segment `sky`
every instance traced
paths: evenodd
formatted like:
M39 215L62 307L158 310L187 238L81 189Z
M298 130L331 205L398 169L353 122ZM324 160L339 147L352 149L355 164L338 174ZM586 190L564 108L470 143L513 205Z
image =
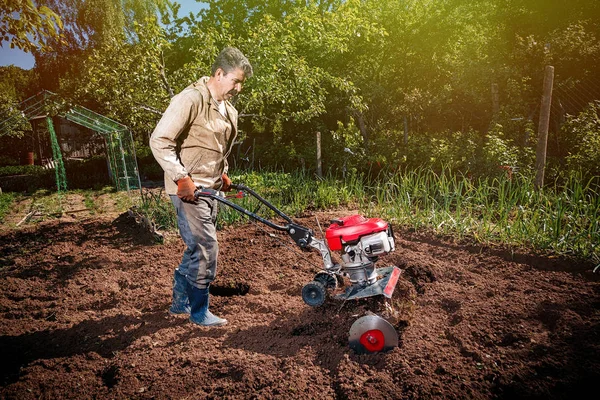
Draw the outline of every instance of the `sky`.
M19 49L10 49L7 42L3 42L0 48L0 66L15 65L24 69L29 69L33 68L34 64L34 57L30 53L26 53Z
M24 69L29 69L34 68L34 56L19 49L10 49L8 42L2 42L2 46L0 48L0 66L15 65ZM180 0L181 7L179 13L180 16L188 14L191 11L195 13L199 11L203 6L202 4L189 0Z

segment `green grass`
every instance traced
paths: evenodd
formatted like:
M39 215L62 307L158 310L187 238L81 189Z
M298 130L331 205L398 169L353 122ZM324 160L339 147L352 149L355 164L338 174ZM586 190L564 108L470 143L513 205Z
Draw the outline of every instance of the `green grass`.
M467 239L486 244L499 244L591 260L598 259L600 252L600 197L598 190L600 183L598 178L585 182L575 175L561 183L549 185L541 190L536 190L532 177L516 176L511 180L504 177L474 179L468 176L444 170L438 173L428 168L408 171L381 173L376 179L370 180L354 175L342 180L329 176L320 179L301 171L293 173L271 172L232 173L233 183L242 183L254 190L288 215L297 216L307 210L328 210L339 208L357 209L366 216L383 218L399 226ZM246 220L248 217L225 205L221 205L217 225L222 226ZM247 209L269 219L277 219L274 213L251 198L232 200ZM168 229L176 229L176 220L166 216L173 211L170 207L160 206L161 225Z
M293 216L299 215L307 210L319 210L332 209L340 207L358 207L358 199L365 197L367 193L364 186L359 178L354 176L342 182L329 175L320 179L303 171L298 171L293 173L277 172L254 172L239 174L232 173L233 183L242 183L255 191L261 196L288 215ZM266 218L272 218L276 215L265 206L261 205L258 201L250 197L235 201L241 206ZM225 205L220 205L219 221L224 225L240 221L248 218L235 210Z
M382 172L376 179L368 179L363 176L351 175L344 180L329 176L319 179L304 171L289 173L275 171L265 172L230 173L234 183L244 183L291 217L298 216L308 210L329 210L340 208L340 216L348 212L342 209L359 210L364 216L384 218L397 226L467 239L486 244L498 244L590 260L600 260L600 176L586 182L577 176L572 176L561 183L553 183L537 191L532 178L518 175L511 180L501 177L473 179L469 176L445 170L418 169L407 171ZM109 194L115 204L114 208L125 210L132 206L153 221L159 230L175 230L177 226L174 209L165 193L114 192L108 189L97 191L83 191L86 207L98 213L104 212L96 199L103 194ZM33 206L49 215L62 213L61 195L40 190L33 195ZM250 197L230 200L270 220L281 221L273 212ZM221 204L217 223L219 227L245 221L249 218L225 205ZM2 194L0 198L0 221L14 202L13 194Z
M10 211L12 207L19 195L14 193L8 192L10 193L0 193L0 222L4 221L5 217Z
M32 202L29 210L36 210L40 213L49 216L59 216L63 214L63 199L67 194L68 192L64 193L60 192L54 192L46 189L36 190L31 196Z
M84 204L86 208L90 211L90 214L94 214L97 212L98 206L95 201L94 197L91 193L86 191L84 194Z
M161 230L173 230L177 228L176 215L175 211L168 197L164 195L162 191L157 193L149 191L142 191L142 195L138 198L134 207L139 213L145 216L156 225L156 229Z
M504 178L483 178L475 180L447 171L436 173L430 170L419 170L402 174L389 175L375 190L375 213L399 225L462 238L471 238L484 243L497 243L589 259L597 257L600 250L600 199L597 179L584 182L575 175L564 183L551 185L541 190L536 190L532 179L521 176L511 180Z
M79 189L60 193L45 189L38 190L30 195L23 195L9 192L0 195L0 222L4 220L6 215L14 209L13 205L24 200L30 201L25 213L35 211L35 216L34 220L37 221L61 217L65 211L72 210L74 206L79 209L82 208L75 203L71 203L75 200L71 197L76 196L75 201L80 201L80 196L83 197L83 205L91 215L107 212L124 212L139 200L140 195L139 192L133 191L129 193L121 191L115 191L114 188L108 186L103 188L91 190L83 190ZM99 198L103 196L103 201Z

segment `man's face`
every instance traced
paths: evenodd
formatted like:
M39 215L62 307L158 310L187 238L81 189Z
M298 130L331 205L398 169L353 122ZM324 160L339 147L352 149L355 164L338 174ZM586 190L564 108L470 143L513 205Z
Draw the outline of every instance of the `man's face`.
M245 75L242 69L238 68L226 74L222 69L218 69L215 74L217 86L217 93L213 94L218 101L229 100L234 96L241 92L243 84L245 81Z

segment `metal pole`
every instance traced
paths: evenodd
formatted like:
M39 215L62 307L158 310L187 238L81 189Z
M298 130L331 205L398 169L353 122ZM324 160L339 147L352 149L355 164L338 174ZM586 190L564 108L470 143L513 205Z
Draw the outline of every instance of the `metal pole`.
M121 154L120 160L122 164L124 178L127 192L129 193L130 191L129 179L127 167L125 156L125 152L123 148L123 145L120 131L114 131L117 136L118 141L119 145L119 149Z
M52 148L53 157L54 161L55 175L57 187L57 190L59 193L67 191L66 173L64 164L59 143L56 135L51 117L47 115L46 121L50 136Z
M132 148L132 154L134 165L134 171L136 175L139 189L141 194L143 194L141 179L137 162L136 150L135 149L135 142L134 142L131 130L127 129L127 131L129 134L129 138Z

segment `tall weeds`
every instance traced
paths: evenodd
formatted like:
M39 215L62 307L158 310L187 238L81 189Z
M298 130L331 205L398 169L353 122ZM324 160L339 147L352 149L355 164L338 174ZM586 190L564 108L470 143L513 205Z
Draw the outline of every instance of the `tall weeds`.
M399 226L470 239L483 243L498 243L590 259L600 256L600 183L598 177L585 182L578 176L572 176L562 183L557 182L537 191L532 178L516 174L511 177L475 178L445 169L438 171L423 168L415 170L384 172L372 180L356 174L341 180L329 175L319 179L303 170L294 173L274 172L252 172L232 175L233 181L250 187L290 216L297 216L308 210L340 209L340 215L356 211L370 217L381 217ZM176 220L168 199L162 199L168 204L150 212L158 225L171 229L176 227ZM245 216L224 205L220 205L218 224L222 226L245 220ZM247 209L267 218L276 218L272 212L251 198L233 200ZM160 200L155 197L149 204Z
M472 179L467 176L443 170L439 174L431 170L421 169L401 174L388 174L375 189L376 214L403 226L419 229L427 229L438 233L463 237L470 237L485 243L501 243L587 258L597 255L600 250L600 199L597 178L583 183L579 176L572 176L563 184L557 183L541 190L535 190L533 179L523 176Z

